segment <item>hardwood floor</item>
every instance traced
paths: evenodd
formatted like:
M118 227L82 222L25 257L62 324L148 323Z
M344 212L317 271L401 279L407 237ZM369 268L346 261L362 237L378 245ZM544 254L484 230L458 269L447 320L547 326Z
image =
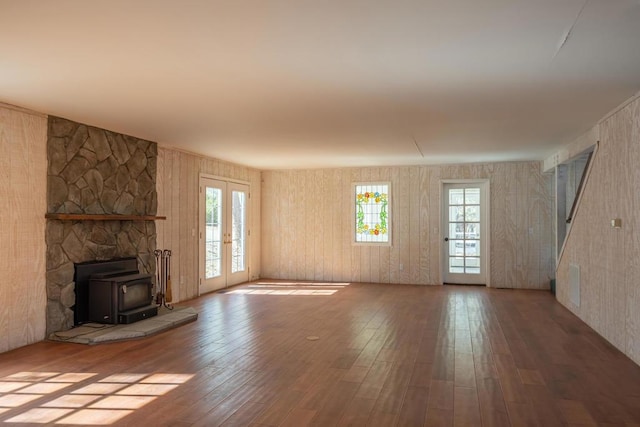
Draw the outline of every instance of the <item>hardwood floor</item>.
M197 322L142 340L94 346L43 342L0 354L0 425L41 425L268 426L396 426L556 426L576 425L640 426L640 368L542 291L498 290L479 287L433 287L397 285L259 282L188 302L201 313Z

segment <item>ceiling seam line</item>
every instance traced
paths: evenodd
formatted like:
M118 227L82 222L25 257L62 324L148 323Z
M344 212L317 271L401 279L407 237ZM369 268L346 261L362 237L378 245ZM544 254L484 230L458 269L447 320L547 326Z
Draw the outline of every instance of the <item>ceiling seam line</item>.
M425 157L422 151L417 143L417 142L414 136L412 136L412 139L417 150L423 159Z
M575 18L555 52L552 58L552 63L560 51L565 45L568 41L570 37L572 32L578 21L585 8L589 2L589 0L585 0L581 8Z

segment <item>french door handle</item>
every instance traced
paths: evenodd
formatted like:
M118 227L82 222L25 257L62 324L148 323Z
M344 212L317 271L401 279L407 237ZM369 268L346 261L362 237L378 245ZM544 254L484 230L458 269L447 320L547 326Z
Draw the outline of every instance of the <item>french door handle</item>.
M449 240L448 236L447 238L446 236L444 239L445 242L448 242Z

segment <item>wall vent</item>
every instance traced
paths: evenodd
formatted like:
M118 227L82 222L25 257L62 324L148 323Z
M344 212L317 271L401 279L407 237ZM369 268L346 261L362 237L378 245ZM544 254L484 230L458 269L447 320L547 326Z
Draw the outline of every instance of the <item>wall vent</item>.
M569 284L570 300L576 307L580 307L580 266L576 264L569 264Z

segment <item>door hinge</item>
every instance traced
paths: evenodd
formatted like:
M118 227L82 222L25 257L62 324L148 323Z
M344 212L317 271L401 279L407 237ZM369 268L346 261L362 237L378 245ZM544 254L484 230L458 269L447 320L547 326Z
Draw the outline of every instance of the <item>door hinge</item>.
M200 194L202 194L202 186L200 186L199 189Z
M249 235L250 237L251 232L249 229L247 232L248 237Z
M199 285L202 285L202 278L199 278Z

